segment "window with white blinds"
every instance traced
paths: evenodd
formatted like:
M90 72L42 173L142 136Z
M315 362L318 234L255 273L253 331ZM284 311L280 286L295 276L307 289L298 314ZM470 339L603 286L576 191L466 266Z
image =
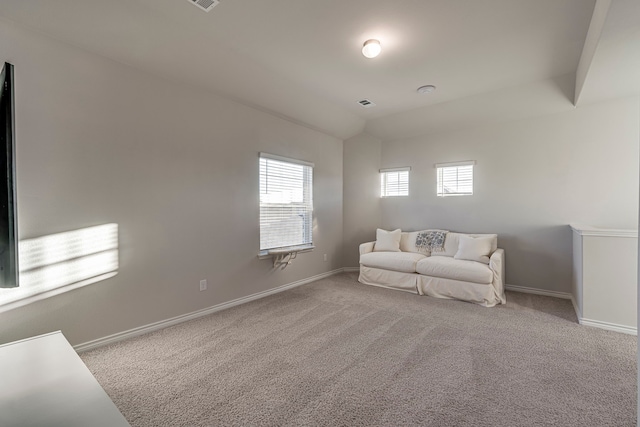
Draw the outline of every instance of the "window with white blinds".
M381 197L409 196L409 173L410 169L409 166L404 168L382 169L380 171L381 187Z
M476 161L464 161L466 162L444 163L435 165L437 172L437 196L448 196L473 195L473 168Z
M312 245L312 224L313 198L312 194L313 164L306 162L285 158L264 153L260 153L259 189L260 193L260 251L295 246Z

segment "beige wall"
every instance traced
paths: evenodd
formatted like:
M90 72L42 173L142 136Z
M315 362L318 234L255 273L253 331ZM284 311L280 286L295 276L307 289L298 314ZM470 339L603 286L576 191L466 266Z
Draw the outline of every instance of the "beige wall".
M572 236L568 224L574 222L612 228L635 228L638 222L638 204L639 98L632 97L541 116L394 141L383 141L380 167L411 166L409 197L381 199L381 223L384 228L411 230L433 227L465 232L495 232L499 234L499 245L506 250L506 280L508 284L564 292L571 291ZM436 178L434 163L475 160L474 196L439 198L435 196ZM380 185L371 180L369 186ZM345 200L345 210L350 202Z
M21 240L106 223L118 223L120 267L117 275L111 279L0 314L0 343L60 329L74 345L246 296L342 267L343 167L343 146L340 140L207 93L154 76L59 43L0 20L0 59L15 64L19 233ZM285 271L273 271L269 260L259 260L258 153L262 151L314 162L314 252L301 254ZM209 290L199 292L199 279L208 279Z
M380 203L379 170L381 150L381 141L365 133L356 136L344 141L344 169L343 173L344 181L344 249L343 262L346 267L357 267L359 263L359 245L364 242L375 240L376 229L380 224ZM377 186L370 183L378 183Z

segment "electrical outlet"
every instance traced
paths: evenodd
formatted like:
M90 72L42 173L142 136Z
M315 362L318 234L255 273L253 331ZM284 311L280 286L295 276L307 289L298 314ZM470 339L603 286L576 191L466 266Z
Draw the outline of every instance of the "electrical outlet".
M324 254L324 258L323 256L324 262L325 262L329 261L328 260L327 254Z
M200 281L200 291L203 291L207 289L207 280L205 279L201 280Z

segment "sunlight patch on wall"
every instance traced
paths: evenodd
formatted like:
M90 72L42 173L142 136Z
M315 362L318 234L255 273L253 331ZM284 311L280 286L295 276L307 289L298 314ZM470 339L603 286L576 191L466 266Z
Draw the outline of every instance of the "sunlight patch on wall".
M22 240L19 244L20 288L0 289L0 312L15 308L42 299L113 277L118 273L118 224L105 224L97 226L30 239Z

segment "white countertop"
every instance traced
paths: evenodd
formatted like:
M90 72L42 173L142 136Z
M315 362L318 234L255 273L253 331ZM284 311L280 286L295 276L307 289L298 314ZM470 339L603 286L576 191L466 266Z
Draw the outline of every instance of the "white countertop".
M0 426L5 427L46 426L46 427L73 427L77 426L108 427L130 426L60 331L0 346Z

